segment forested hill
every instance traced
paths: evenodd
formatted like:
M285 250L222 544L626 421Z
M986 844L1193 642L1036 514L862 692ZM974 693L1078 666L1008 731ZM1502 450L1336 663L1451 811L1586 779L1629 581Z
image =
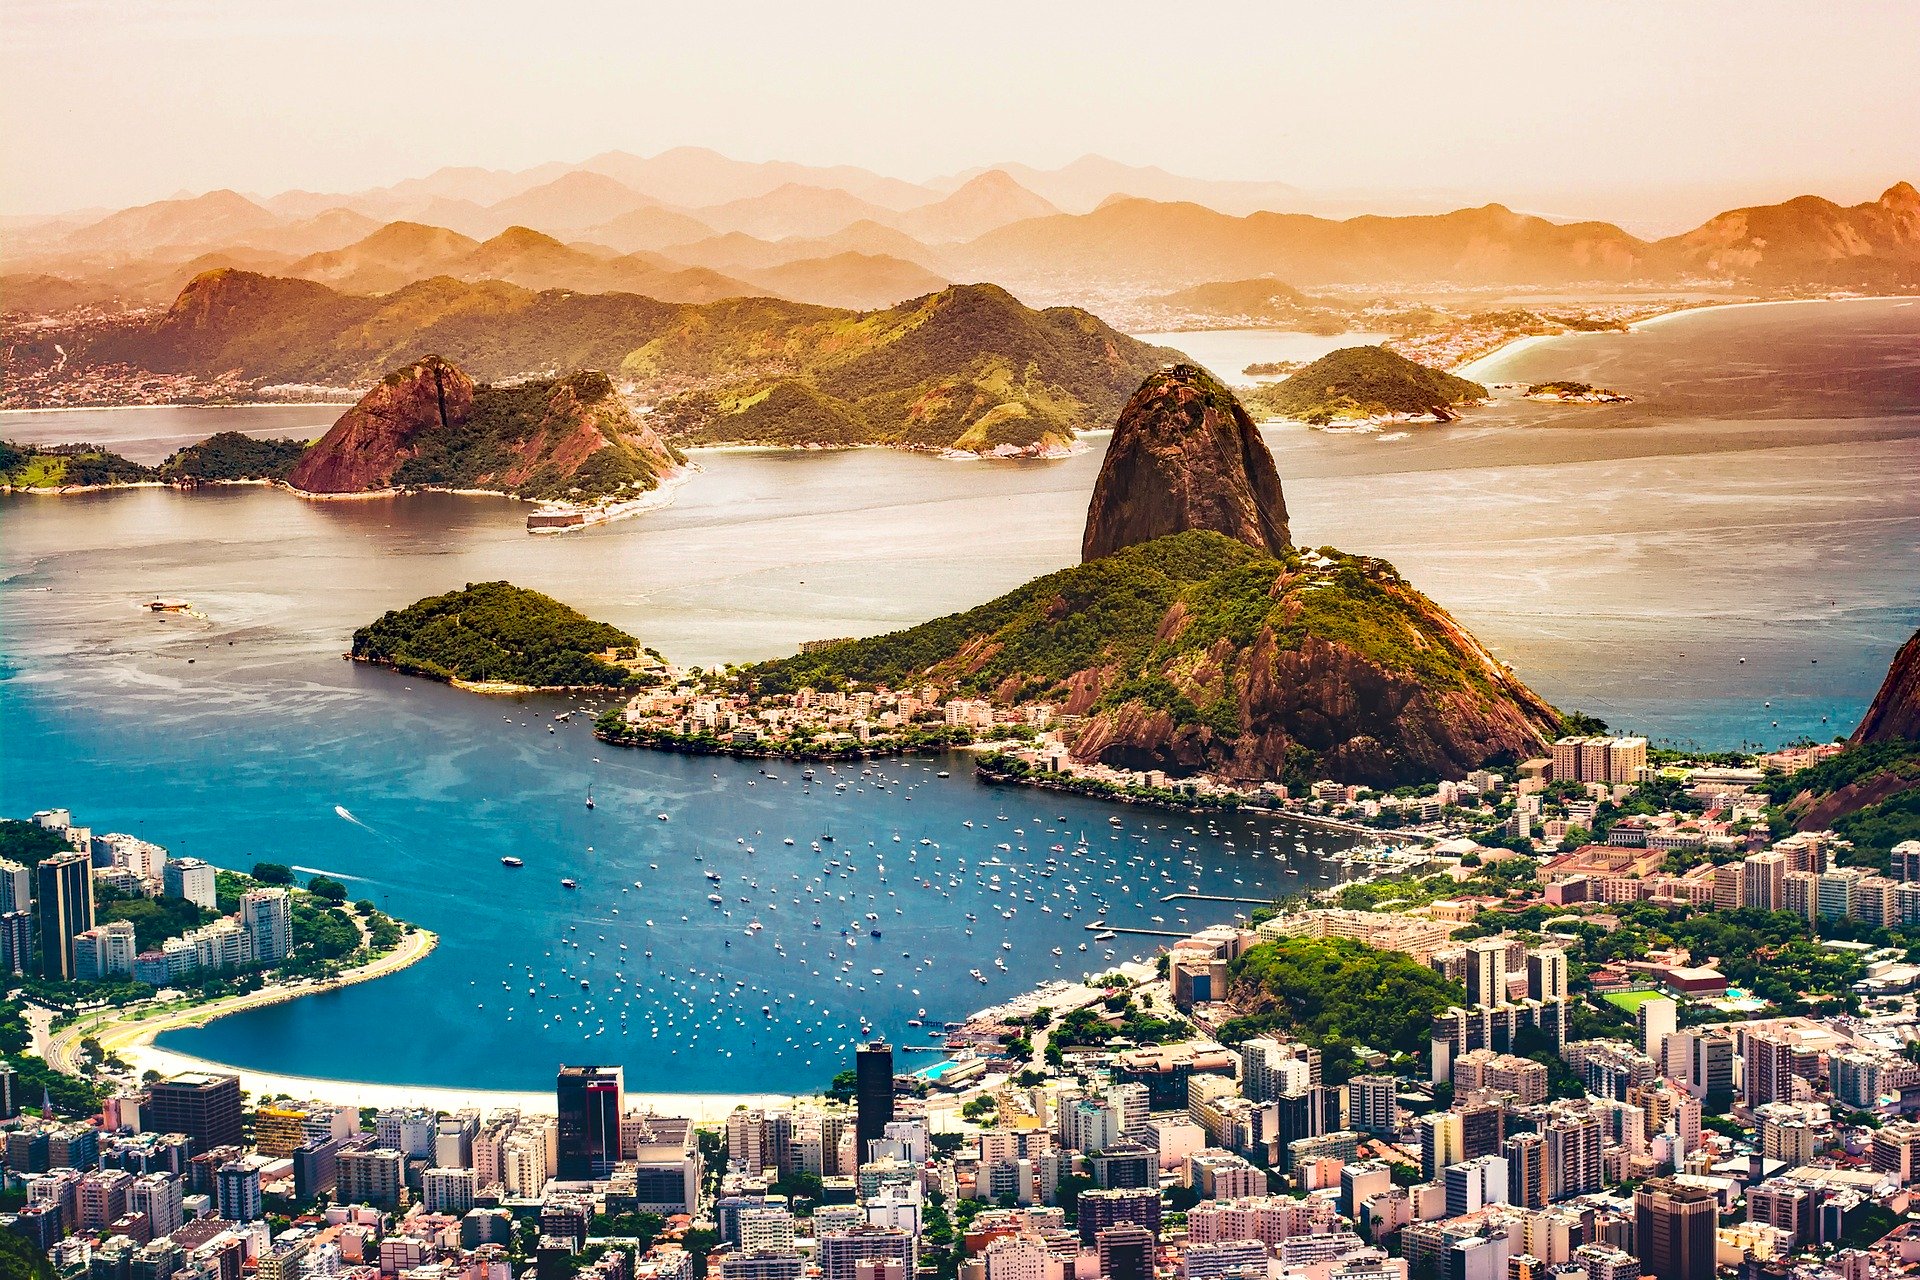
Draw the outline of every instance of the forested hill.
M354 632L352 656L437 680L504 684L536 688L622 688L642 684L658 657L625 631L591 619L547 595L498 581L474 584L391 612Z
M1488 393L1483 385L1418 363L1377 345L1341 348L1297 370L1282 381L1247 392L1246 401L1257 410L1314 424L1397 415L1430 415L1449 419L1460 405L1484 399Z

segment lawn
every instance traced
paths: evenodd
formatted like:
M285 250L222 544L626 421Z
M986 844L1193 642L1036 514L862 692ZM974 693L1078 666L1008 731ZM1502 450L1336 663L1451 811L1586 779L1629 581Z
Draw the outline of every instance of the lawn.
M1660 998L1661 993L1654 990L1636 990L1632 991L1610 993L1604 996L1606 1000L1630 1015L1636 1014L1640 1005L1651 999Z

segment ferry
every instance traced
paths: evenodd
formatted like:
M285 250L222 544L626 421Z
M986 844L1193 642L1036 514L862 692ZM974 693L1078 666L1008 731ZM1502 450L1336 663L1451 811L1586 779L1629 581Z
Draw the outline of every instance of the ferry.
M518 868L524 866L524 862L521 858L512 856L505 856L500 859L503 866L509 868Z

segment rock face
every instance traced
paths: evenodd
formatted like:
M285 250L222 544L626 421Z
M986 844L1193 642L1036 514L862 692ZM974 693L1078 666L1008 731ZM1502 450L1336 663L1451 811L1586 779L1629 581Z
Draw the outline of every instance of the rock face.
M1861 744L1895 740L1920 740L1920 632L1916 632L1896 654L1887 676L1865 716L1850 738L1853 743Z
M1165 536L1195 530L1214 531L1274 555L1290 548L1287 511L1276 466L1253 421L1229 390L1205 371L1191 364L1174 364L1147 377L1119 414L1091 500L1083 542L1083 562Z
M474 404L475 384L464 372L438 356L429 356L389 374L338 421L300 460L288 477L291 487L307 492L329 494L365 492L389 487L399 466L417 453L416 442L422 433L449 430L469 419Z
M305 453L288 477L293 488L311 493L335 494L421 487L486 490L539 499L585 500L623 496L651 489L683 459L631 414L605 374L589 371L501 386L477 386L461 369L435 355L390 373Z

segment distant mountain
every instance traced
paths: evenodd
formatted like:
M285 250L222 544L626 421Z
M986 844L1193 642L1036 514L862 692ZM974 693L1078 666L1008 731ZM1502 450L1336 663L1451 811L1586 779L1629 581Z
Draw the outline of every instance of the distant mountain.
M890 221L891 211L841 190L789 183L764 194L694 210L695 217L721 232L742 232L765 240L791 236L814 237L835 233L861 220Z
M1879 287L1920 284L1920 191L1903 181L1888 189L1878 200L1846 208L1816 196L1804 196L1779 204L1739 209L1720 214L1693 231L1659 242L1656 247L1696 270L1716 275L1783 283Z
M360 493L399 487L441 487L494 490L532 498L593 499L645 492L678 467L681 458L630 413L604 373L583 372L556 379L538 379L503 387L479 386L456 366L434 355L389 373L302 455L286 476L293 488L320 494Z
M984 173L997 170L1064 211L1075 213L1089 212L1116 195L1166 202L1198 203L1227 214L1242 215L1260 211L1282 211L1297 208L1305 197L1299 189L1279 182L1221 181L1183 177L1154 166L1133 166L1089 154L1063 167L1048 170L1015 163L968 170L928 185L954 191Z
M525 227L513 227L481 243L443 228L397 222L345 249L300 260L287 268L287 275L318 281L352 293L387 293L429 277L443 275L463 280L499 280L533 289L569 289L584 292L630 291L673 302L701 302L762 292L762 287L703 268L687 268L653 253L620 255L567 244Z
M1126 199L1111 202L1092 213L1035 219L1000 228L953 252L971 272L1016 281L1055 279L1157 281L1170 287L1262 275L1275 275L1298 284L1418 282L1536 283L1635 278L1646 271L1651 247L1608 223L1556 224L1494 205L1441 215L1402 218L1366 217L1335 221L1303 215L1262 213L1237 218L1196 205Z
M692 306L624 293L533 292L501 282L433 277L380 297L350 296L309 281L218 270L192 280L162 317L136 327L106 331L73 357L78 362L117 362L164 372L226 373L254 381L365 385L424 348L439 350L474 376L493 380L587 366L613 370L659 404L648 422L684 442L750 441L776 408L787 443L880 443L922 448L1029 449L1066 444L1076 431L1109 423L1135 385L1173 353L1139 343L1076 308L1033 310L991 285L956 286L881 311L862 313L747 296ZM797 386L757 415L743 417L785 381Z
M1488 390L1480 384L1417 363L1377 345L1341 348L1302 367L1278 383L1262 386L1248 393L1248 402L1260 411L1314 424L1400 415L1432 415L1446 420L1455 416L1455 406L1484 399Z
M622 252L660 251L674 245L702 240L712 235L713 229L692 216L654 205L637 208L601 223L580 228L579 234L585 240L610 246ZM689 265L715 266L715 263L684 260Z
M629 356L627 372L663 380L703 373L720 384L665 403L657 410L671 438L697 444L770 439L768 418L777 408L780 443L833 445L866 443L978 452L1031 451L1066 446L1077 432L1106 424L1138 380L1170 354L1119 334L1088 313L1074 308L1028 309L996 285L961 285L866 316L856 326L845 313L828 312L790 335L783 353L763 339L716 348L710 314L681 324ZM751 362L762 363L768 374L730 387L729 369ZM759 407L782 382L793 383L771 407Z
M603 174L583 170L569 173L487 207L503 227L518 225L535 227L548 231L572 231L617 219L638 209L658 207L657 201Z
M920 297L947 287L948 281L910 262L887 256L848 252L829 257L798 260L750 274L752 282L774 296L798 299L815 304L864 311L889 307L905 299Z
M282 220L267 209L230 190L221 190L190 198L162 201L121 211L67 233L61 247L69 251L144 252L166 246L205 246L245 242L250 236L277 228Z
M575 167L602 173L666 203L684 207L717 205L767 194L783 186L796 185L842 191L886 209L907 209L939 197L940 192L853 166L816 166L787 162L758 163L735 160L703 147L678 147L648 158L616 151L594 156Z
M1027 219L1050 216L1060 212L1051 203L1023 187L1004 171L995 169L975 177L942 199L898 215L894 225L921 241L934 244L970 240L996 228Z
M662 252L675 260L731 272L751 272L802 260L835 256L848 252L897 258L937 273L942 271L941 254L904 232L871 220L860 220L832 234L820 237L788 237L771 241L736 232L663 247Z
M478 241L445 228L398 221L385 226L347 247L301 259L288 267L286 274L358 293L387 292L424 277L441 273L447 263L467 257L480 247Z

